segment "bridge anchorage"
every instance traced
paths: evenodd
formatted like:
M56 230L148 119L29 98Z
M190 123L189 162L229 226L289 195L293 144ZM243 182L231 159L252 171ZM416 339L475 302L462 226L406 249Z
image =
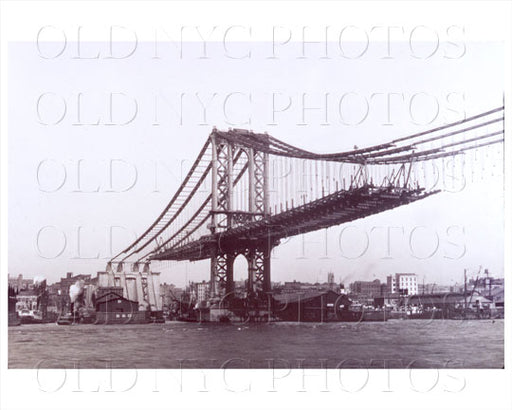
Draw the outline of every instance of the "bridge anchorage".
M121 264L129 260L147 264L153 261L192 261L210 259L210 296L212 300L231 296L234 290L233 269L235 258L242 254L247 260L247 295L259 296L271 292L271 251L285 238L341 224L408 204L440 192L439 182L444 179L446 164L450 161L452 171L458 169L463 175L471 164L473 153L494 150L498 158L502 157L504 106L462 120L367 148L327 154L318 154L298 148L268 135L240 129L221 131L214 128L182 183L166 207L151 226L133 243L113 258L110 262Z

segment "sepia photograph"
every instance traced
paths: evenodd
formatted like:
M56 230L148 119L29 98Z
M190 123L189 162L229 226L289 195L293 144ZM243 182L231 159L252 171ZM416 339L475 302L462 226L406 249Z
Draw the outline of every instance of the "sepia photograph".
M341 401L352 407L419 408L508 408L511 398L499 395L512 379L506 353L509 337L504 299L510 270L509 145L505 143L507 107L510 103L510 3L447 2L447 12L423 2L201 2L108 2L108 7L79 2L3 3L1 43L2 116L2 344L2 409L28 408L19 392L33 392L31 405L40 408L168 408L172 396L178 408L239 408L243 396L249 408L338 408ZM483 393L497 391L495 403ZM217 393L224 401L210 403Z

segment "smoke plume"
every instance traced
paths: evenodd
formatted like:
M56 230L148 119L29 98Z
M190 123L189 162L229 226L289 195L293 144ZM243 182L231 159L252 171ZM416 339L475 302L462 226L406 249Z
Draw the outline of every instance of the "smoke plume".
M84 281L82 280L77 280L74 284L70 286L69 290L69 294L71 301L71 303L74 303L81 294L83 293L84 289Z

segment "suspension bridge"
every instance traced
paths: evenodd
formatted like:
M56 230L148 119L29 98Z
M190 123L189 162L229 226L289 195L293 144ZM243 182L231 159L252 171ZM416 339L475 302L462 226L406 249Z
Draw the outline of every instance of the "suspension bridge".
M221 297L233 291L233 267L236 256L244 255L247 260L248 295L259 295L271 291L271 251L285 238L341 224L415 202L441 191L439 181L443 179L447 161L464 171L476 153L491 149L502 150L504 139L504 107L499 107L455 122L372 146L343 152L321 154L308 151L284 142L268 134L239 129L224 131L213 129L186 176L166 207L145 232L109 262L106 270L123 272L125 264L132 264L131 270L137 272L141 263L148 272L151 261L185 261L210 260L210 297Z

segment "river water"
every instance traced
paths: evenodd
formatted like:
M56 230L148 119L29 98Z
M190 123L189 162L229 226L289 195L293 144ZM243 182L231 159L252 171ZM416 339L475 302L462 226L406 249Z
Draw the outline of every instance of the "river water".
M78 365L82 368L220 368L228 363L230 368L267 368L271 367L294 368L384 368L502 368L504 364L504 320L478 320L468 321L446 320L390 320L382 322L342 323L298 323L286 322L255 324L229 324L168 322L164 324L129 325L91 325L59 326L55 324L25 325L9 328L8 347L8 368L73 368Z

